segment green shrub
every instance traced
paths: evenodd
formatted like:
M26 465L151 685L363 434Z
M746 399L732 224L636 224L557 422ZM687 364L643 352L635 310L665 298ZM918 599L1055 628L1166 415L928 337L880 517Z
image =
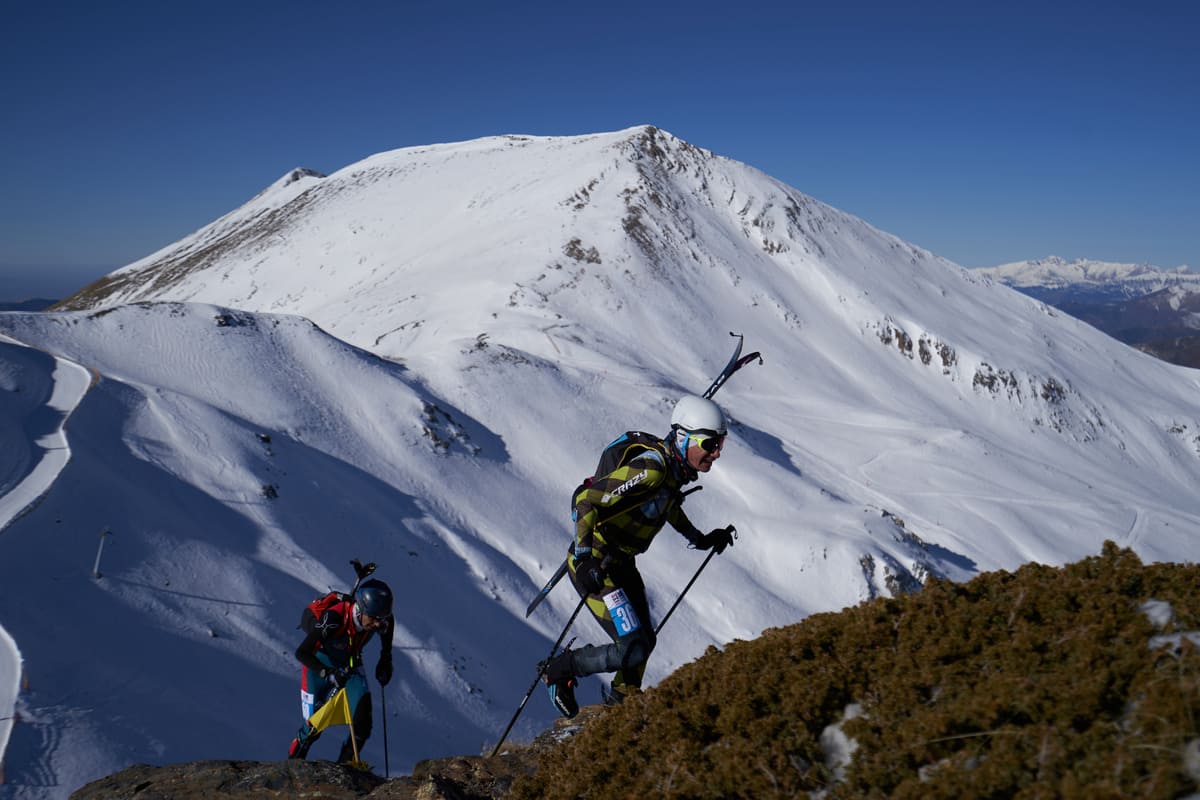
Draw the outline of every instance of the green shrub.
M1059 569L1031 563L1015 572L986 573L964 585L933 579L917 594L874 600L838 613L815 615L797 624L710 651L647 691L600 716L581 733L541 759L536 775L513 785L515 798L795 798L819 791L824 798L947 798L1170 798L1197 790L1196 767L1186 768L1185 749L1200 748L1200 653L1184 638L1180 647L1149 647L1153 636L1200 630L1200 567L1176 564L1143 565L1135 554L1108 542L1101 555ZM837 722L857 747L838 781L821 742L822 732ZM1176 618L1160 631L1140 607L1151 598L1169 603ZM851 703L862 707L858 717L843 719Z

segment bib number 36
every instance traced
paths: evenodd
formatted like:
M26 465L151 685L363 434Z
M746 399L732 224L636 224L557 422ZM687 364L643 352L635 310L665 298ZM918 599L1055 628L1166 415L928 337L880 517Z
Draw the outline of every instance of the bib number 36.
M623 636L637 630L640 626L640 622L632 605L629 601L623 589L617 589L604 596L604 600L617 631L618 635Z

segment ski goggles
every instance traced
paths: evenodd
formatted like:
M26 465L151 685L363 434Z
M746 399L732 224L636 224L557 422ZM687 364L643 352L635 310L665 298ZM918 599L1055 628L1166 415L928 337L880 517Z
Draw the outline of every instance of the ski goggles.
M686 431L687 438L690 442L694 442L698 446L706 453L713 453L718 452L722 449L726 436L709 430L698 430L694 431Z
M355 619L357 626L360 630L379 630L386 627L392 615L376 617L368 615L365 611L361 610L356 604L354 609Z

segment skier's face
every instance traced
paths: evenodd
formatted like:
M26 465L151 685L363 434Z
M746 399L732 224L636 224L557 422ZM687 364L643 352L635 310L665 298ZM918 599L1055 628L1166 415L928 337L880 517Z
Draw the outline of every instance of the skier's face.
M698 472L705 473L711 469L716 460L720 457L725 438L724 436L708 436L696 434L692 434L688 436L687 459L690 466Z
M360 616L361 629L365 631L373 631L381 629L386 625L387 618L383 617L372 617L362 612Z

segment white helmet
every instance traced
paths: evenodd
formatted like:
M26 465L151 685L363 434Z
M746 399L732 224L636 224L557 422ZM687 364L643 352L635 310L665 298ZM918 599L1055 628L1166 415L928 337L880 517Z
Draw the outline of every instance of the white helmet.
M671 423L672 429L680 429L691 432L698 431L707 431L723 437L727 433L725 415L714 402L708 399L692 395L687 395L680 399L675 407L671 417Z

